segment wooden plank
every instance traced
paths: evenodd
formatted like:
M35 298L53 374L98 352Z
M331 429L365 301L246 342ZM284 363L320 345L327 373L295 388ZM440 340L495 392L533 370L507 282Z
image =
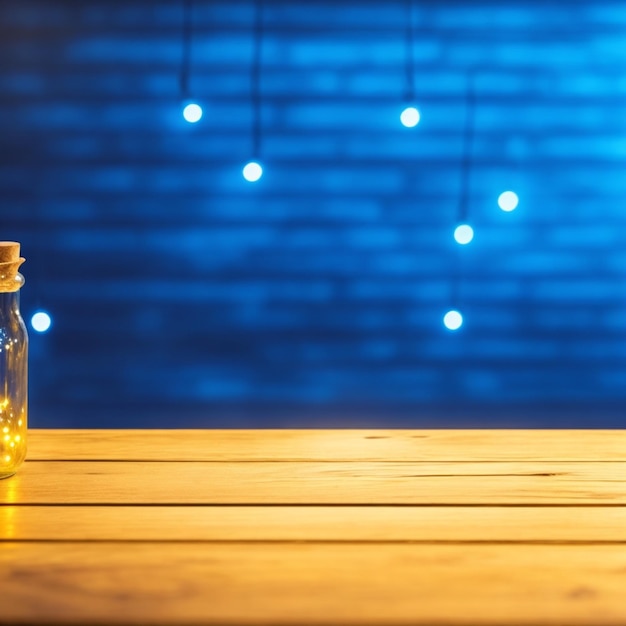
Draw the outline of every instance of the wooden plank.
M85 504L427 504L471 505L518 504L626 505L626 464L622 463L523 462L513 463L332 463L262 463L101 462L97 461L54 462L28 461L13 478L0 482L0 501L5 503L40 504L80 503Z
M29 460L86 460L91 459L114 460L243 461L398 461L404 462L462 461L626 461L626 430L338 430L35 430L29 432Z
M370 544L363 545L297 544L40 543L0 543L0 588L2 592L1 622L127 623L282 624L522 624L623 625L626 621L624 594L626 570L626 546L466 545L416 545Z
M389 541L450 542L454 541L513 542L621 542L626 544L626 507L580 507L573 511L569 508L549 507L311 507L286 506L280 507L199 507L129 506L117 507L95 506L7 506L0 506L0 540L109 540L146 541Z

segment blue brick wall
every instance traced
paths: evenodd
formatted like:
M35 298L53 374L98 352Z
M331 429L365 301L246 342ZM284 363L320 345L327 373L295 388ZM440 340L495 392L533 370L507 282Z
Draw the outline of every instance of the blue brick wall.
M182 1L3 0L0 9L0 238L21 240L27 261L23 308L26 317L41 306L51 312L55 325L47 335L31 334L31 421L32 425L191 426L413 425L447 426L626 426L626 203L626 6L616 0L478 2L416 2L415 78L422 123L413 130L399 124L405 89L405 2L265 2L262 79L262 180L252 185L242 179L241 168L251 155L250 63L252 48L253 1L194 1L191 91L206 109L202 122L191 126L182 120L180 92ZM451 238L458 216L467 86L471 75L476 89L475 134L468 211L476 236L462 249ZM466 320L456 334L443 328L442 316L455 300ZM509 188L519 193L521 205L511 214L498 210L497 195Z

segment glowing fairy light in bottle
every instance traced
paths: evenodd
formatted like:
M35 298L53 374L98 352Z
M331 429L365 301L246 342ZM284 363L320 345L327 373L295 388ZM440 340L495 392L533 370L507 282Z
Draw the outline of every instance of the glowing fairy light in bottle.
M27 330L19 310L19 292L25 280L18 270L24 259L20 257L20 244L15 242L0 242L0 479L14 474L24 460L26 453L27 409L27 373L28 341Z

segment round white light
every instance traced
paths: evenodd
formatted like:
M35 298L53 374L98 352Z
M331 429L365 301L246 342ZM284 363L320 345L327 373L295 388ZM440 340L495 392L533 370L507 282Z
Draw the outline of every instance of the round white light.
M452 331L458 330L462 326L463 322L463 318L460 312L456 310L449 310L445 315L443 319L444 324L446 328Z
M454 232L454 238L456 242L462 245L465 245L469 243L473 240L474 234L473 228L467 224L462 224L457 226Z
M185 120L189 123L195 123L199 121L202 117L203 111L200 105L196 103L190 103L185 106L183 110L183 116Z
M508 212L512 211L518 206L519 200L517 194L511 191L506 191L499 195L498 204L501 210Z
M31 325L34 330L39 333L45 333L50 329L51 325L51 318L49 314L43 311L39 311L34 314L31 319Z
M401 122L404 126L409 128L414 127L419 123L420 119L420 114L417 108L410 106L404 109L401 114L400 117Z
M243 171L243 175L246 180L250 182L255 182L259 180L263 174L263 170L260 164L254 161L251 161L244 166Z

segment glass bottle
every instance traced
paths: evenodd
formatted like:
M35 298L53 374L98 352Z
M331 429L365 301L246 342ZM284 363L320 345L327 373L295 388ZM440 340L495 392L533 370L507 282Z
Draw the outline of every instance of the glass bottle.
M24 259L19 257L19 244L14 242L0 242L0 479L14 474L25 458L27 441L27 374L28 340L27 331L19 309L20 288L24 285L24 277L17 271Z

